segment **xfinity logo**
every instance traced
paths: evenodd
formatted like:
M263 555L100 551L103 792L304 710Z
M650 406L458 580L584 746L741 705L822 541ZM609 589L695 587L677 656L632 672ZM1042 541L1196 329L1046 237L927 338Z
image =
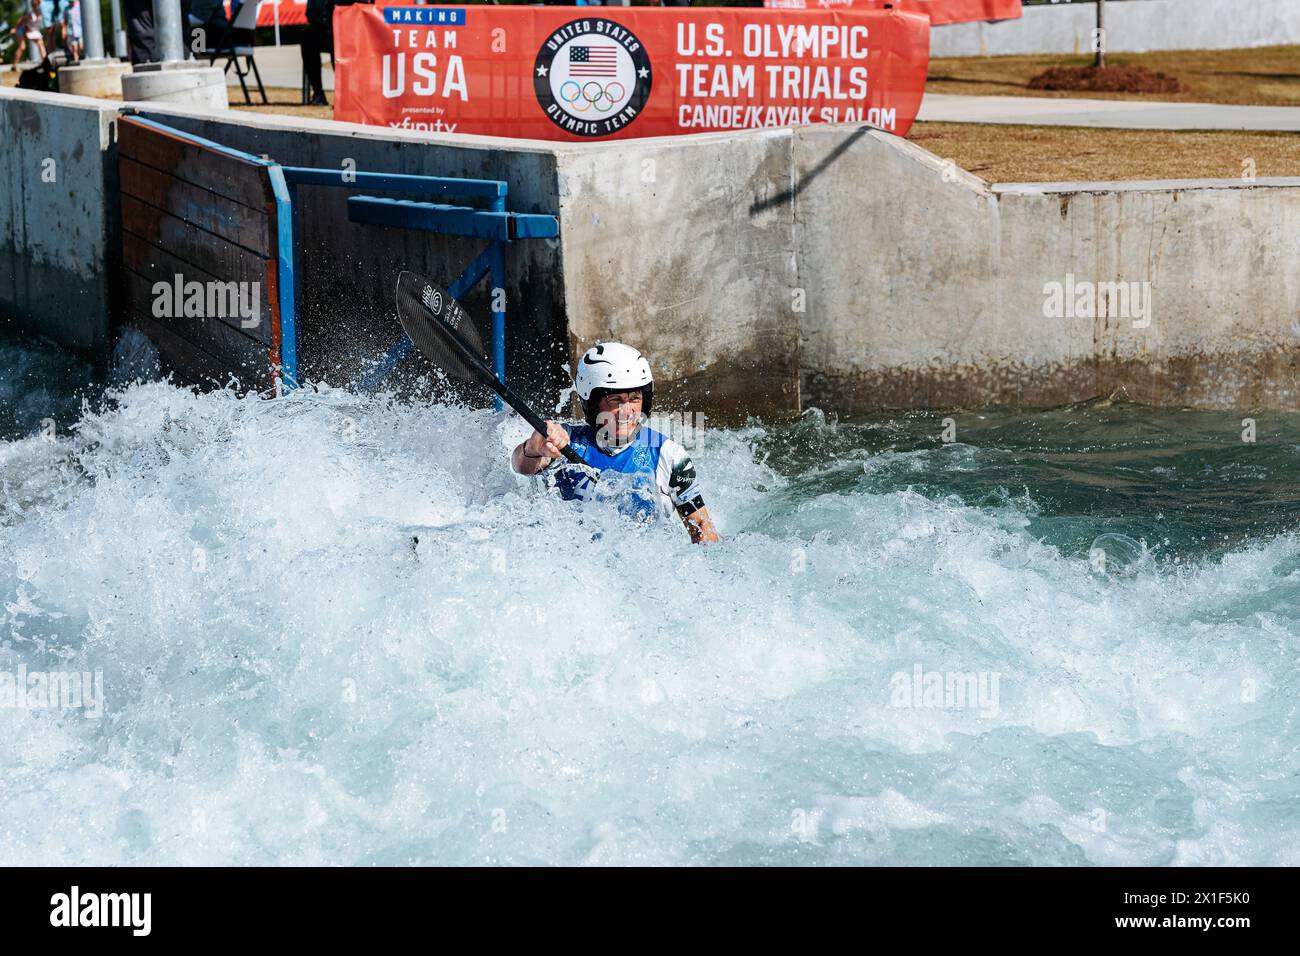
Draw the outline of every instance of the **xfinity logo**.
M82 895L75 884L69 893L58 893L51 897L52 909L49 922L55 927L131 927L134 936L149 936L151 928L151 893L90 893Z

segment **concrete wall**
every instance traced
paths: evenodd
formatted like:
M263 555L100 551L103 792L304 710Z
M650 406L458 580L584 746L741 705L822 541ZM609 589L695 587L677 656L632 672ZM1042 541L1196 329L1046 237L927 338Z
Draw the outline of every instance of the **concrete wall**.
M747 415L783 417L798 413L799 325L789 306L795 278L794 222L788 205L769 201L789 188L793 171L789 129L629 141L563 149L559 154L564 279L568 310L568 328L575 355L599 339L623 339L651 355L657 378L656 402L667 408L703 410L712 420L743 421Z
M107 346L118 245L108 239L118 234L117 206L104 197L117 194L117 171L111 136L117 105L95 99L35 93L14 89L0 90L0 252L0 325L53 340L82 352L102 352Z
M1300 3L1295 0L1113 0L1106 5L1107 50L1114 52L1189 49L1221 49L1300 43ZM990 23L980 22L936 26L931 33L932 57L1052 53L1087 53L1092 51L1092 32L1095 27L1095 3L1075 3L1024 7L1022 19Z
M622 338L646 350L655 365L663 409L699 409L718 422L789 416L812 404L842 414L885 408L1061 404L1125 389L1134 399L1164 405L1300 408L1300 180L989 185L905 141L867 127L810 127L591 144L557 144L417 133L285 118L153 108L146 114L203 136L292 164L379 170L506 179L514 209L560 214L560 240L518 243L509 260L508 371L525 392L549 405L562 383L561 367L599 338ZM0 92L0 128L16 147L3 153L4 302L24 327L81 348L103 348L118 268L110 112L70 98ZM347 223L343 190L303 189L303 352L308 377L347 383L397 335L391 291L399 270L414 267L449 282L480 244ZM1152 320L1110 315L1053 318L1044 315L1046 283L1148 283ZM47 152L71 164L78 188L41 191L27 174ZM489 314L484 292L466 304L481 317Z
M1164 406L1300 408L1296 374L1300 348L1300 179L1007 185L991 186L884 132L867 132L843 150L843 130L809 126L795 137L801 284L807 287L808 309L802 324L803 403L837 411L981 405L1044 406L1077 401L1123 389L1135 400ZM1053 318L1044 315L1047 283L1068 283L1149 282L1150 317L1107 315Z

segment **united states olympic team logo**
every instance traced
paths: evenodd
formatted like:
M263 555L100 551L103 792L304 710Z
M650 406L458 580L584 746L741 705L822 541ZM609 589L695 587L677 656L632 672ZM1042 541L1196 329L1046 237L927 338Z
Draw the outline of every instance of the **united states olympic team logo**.
M559 128L579 135L591 137L607 135L625 127L639 115L649 96L652 78L649 57L637 37L620 24L604 19L584 19L569 22L553 31L542 45L536 60L534 78L536 96L547 115Z

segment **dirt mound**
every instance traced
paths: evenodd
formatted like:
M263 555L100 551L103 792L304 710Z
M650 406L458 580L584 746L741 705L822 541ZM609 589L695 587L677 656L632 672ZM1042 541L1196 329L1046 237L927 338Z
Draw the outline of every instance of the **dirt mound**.
M1134 65L1113 65L1104 67L1089 66L1083 67L1053 67L1034 77L1028 83L1029 88L1054 91L1147 93L1174 93L1183 92L1185 88L1175 77Z

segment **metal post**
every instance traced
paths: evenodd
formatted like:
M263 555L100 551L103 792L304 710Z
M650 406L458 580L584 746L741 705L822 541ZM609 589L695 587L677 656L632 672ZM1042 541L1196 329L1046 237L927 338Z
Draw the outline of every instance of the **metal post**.
M1105 67L1106 63L1105 57L1106 39L1104 22L1105 0L1096 0L1096 41L1097 47L1095 63L1095 67Z
M159 62L172 62L184 60L183 31L179 0L153 0L153 5L156 51Z
M280 40L280 23L279 14L280 0L271 0L274 4L274 28L275 46L279 47L281 45Z
M121 5L119 0L110 0L111 25L114 43L114 55L119 59L124 59L128 56L127 37L122 25Z
M267 174L271 185L276 206L277 251L280 339L280 368L275 371L279 378L279 394L285 394L298 386L297 321L297 271L298 257L296 219L297 214L296 185L287 181L282 167L277 164L267 166Z
M101 12L97 0L89 0L81 4L83 35L85 48L84 53L87 60L100 60L104 58Z
M492 346L494 371L502 382L506 381L505 353L505 340L506 322L504 294L505 282L505 270L504 243L494 241L490 243L491 257L491 267L489 273L489 300L492 305ZM504 406L498 395L495 402L496 411L501 411Z

